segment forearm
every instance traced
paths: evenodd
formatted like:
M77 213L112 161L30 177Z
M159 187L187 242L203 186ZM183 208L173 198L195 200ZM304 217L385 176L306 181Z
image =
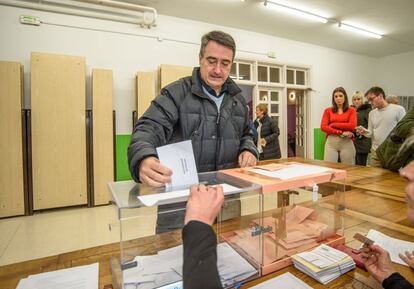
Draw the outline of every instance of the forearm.
M382 285L384 288L385 289L414 289L414 286L408 282L405 278L398 273L394 273L391 275L383 281Z
M350 131L352 132L355 128L355 127L354 123L349 122L345 122L343 123L331 123L330 126L332 128L344 131Z
M216 236L211 226L198 221L190 221L183 229L182 235L184 251L183 278L184 288L188 289L199 288L210 288L214 289L218 288L222 288L217 268L217 253L216 249L217 241Z

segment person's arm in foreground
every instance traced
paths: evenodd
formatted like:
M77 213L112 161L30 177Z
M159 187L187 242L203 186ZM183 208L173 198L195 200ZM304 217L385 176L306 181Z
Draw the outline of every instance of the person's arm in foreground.
M368 272L386 289L413 289L414 286L412 285L394 269L389 253L377 245L372 245L363 249L362 255L365 260L365 266Z
M188 289L199 288L214 289L222 287L217 267L217 250L216 252L217 240L212 225L224 201L224 194L221 186L211 187L205 187L203 184L198 186L192 186L186 210L185 223L182 233L184 251L183 274L183 280L184 288Z

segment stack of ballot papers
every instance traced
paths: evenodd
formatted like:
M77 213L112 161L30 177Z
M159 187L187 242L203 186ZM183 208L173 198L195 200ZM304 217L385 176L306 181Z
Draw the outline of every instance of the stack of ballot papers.
M323 284L326 284L343 274L355 268L355 263L351 257L344 253L325 244L321 244L321 245L309 252L303 252L292 256L294 266L299 270L307 274Z
M183 252L183 246L179 246L160 251L156 255L142 256L136 256L133 260L137 262L138 266L123 270L123 278L124 288L144 289L157 288L182 280ZM217 265L221 281L224 287L234 284L258 273L256 269L242 257L230 246L226 243L222 243L217 246L217 252L218 256Z
M26 278L21 279L16 289L54 289L58 288L73 289L98 289L99 267L99 263L94 263L94 264L82 266L75 267L32 275Z

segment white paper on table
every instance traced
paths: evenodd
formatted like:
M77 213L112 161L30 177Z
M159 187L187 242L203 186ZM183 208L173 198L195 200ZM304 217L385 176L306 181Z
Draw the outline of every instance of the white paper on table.
M171 169L173 173L171 177L171 183L166 185L168 191L172 188L185 186L199 183L196 165L192 145L191 140L185 141L171 144L156 148L159 160L162 165L167 167Z
M27 288L28 278L24 278L20 280L16 288L17 289L25 289Z
M185 201L187 200L190 193L190 189L186 189L184 190L179 190L175 191L149 195L137 196L140 202L146 206L150 206L166 204ZM219 184L223 187L223 191L225 195L229 195L243 191L244 190L227 184Z
M98 289L99 269L99 263L94 263L94 264L82 266L75 267L32 275L27 278L20 281L17 288L22 289L53 289L57 288L74 289Z
M274 178L278 178L284 180L297 177L301 177L314 174L326 172L333 170L330 168L318 166L309 166L297 164L293 164L279 170L274 171L270 171L262 169L256 168L249 170L252 172L270 177Z
M314 288L308 285L304 282L296 277L292 274L288 272L273 278L257 285L250 288L255 289L273 289L277 288L290 289L312 289Z
M378 231L371 229L368 233L367 238L372 240L378 245L384 249L389 252L391 260L396 263L403 265L408 266L398 255L400 253L405 255L405 251L412 252L414 251L414 243L393 238L386 235Z

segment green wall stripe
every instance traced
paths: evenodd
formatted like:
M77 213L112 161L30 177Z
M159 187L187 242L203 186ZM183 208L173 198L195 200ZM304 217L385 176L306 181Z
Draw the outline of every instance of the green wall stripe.
M324 149L326 138L326 134L323 132L322 132L320 128L314 128L314 159L321 160L325 159L324 158Z
M127 152L129 144L131 139L131 135L116 135L116 181L130 180L132 179L131 175L129 171L128 162Z

